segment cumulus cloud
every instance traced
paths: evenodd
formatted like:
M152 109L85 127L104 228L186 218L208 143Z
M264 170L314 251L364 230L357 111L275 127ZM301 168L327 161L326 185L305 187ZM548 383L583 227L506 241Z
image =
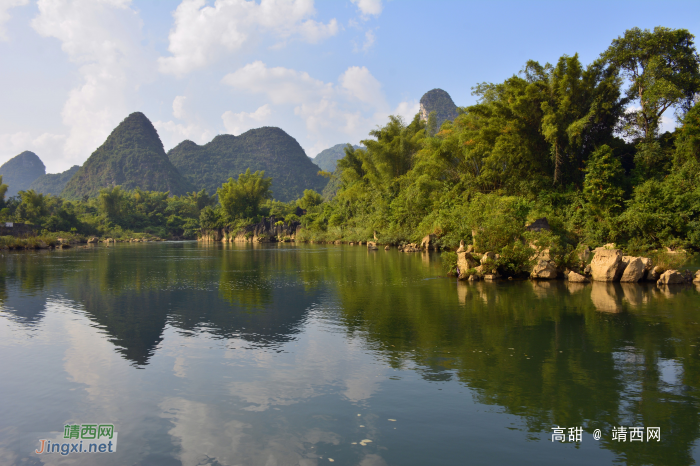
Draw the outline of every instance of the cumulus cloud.
M239 135L247 130L261 126L263 122L265 122L272 113L270 105L266 104L257 109L255 112L248 113L246 112L234 113L230 111L226 111L222 116L223 123L228 134Z
M312 0L262 0L259 4L252 0L216 0L213 6L207 6L206 0L183 0L174 13L175 24L169 35L169 51L172 56L158 58L160 72L177 75L183 75L193 70L207 65L215 61L224 54L240 50L244 44L254 42L262 33L267 33L278 39L284 40L297 37L309 43L316 43L336 34L338 30L337 20L333 19L326 23L317 22L311 19L316 13Z
M153 123L158 132L166 151L173 147L184 140L191 140L200 144L208 142L213 136L213 132L200 122L196 116L187 111L187 97L183 95L174 97L172 106L174 118L182 121L178 122L172 120L166 121L157 120Z
M134 110L136 93L139 84L146 82L154 69L144 47L140 44L142 23L137 12L130 8L130 0L39 0L37 4L39 13L32 21L32 26L41 36L57 38L69 60L79 66L80 84L71 90L62 111L62 121L69 129L63 148L64 165L82 162L99 146L118 123Z
M27 5L29 0L0 0L0 41L5 41L10 40L4 27L4 24L8 22L11 17L8 10L14 7L22 6Z
M309 76L309 74L282 67L268 68L262 61L257 61L223 77L222 82L240 90L244 90L249 92L266 94L270 101L275 104L303 103L318 97L329 96L334 92L332 84L326 84Z
M386 107L386 102L381 88L381 84L369 71L366 67L360 67L354 66L349 68L338 78L343 89L349 93L353 98L365 103L372 104L376 107L381 108Z
M351 0L357 7L360 12L364 17L373 16L378 16L381 14L383 7L381 0Z
M402 102L393 112L384 95L381 84L366 67L352 66L339 76L337 83L327 83L312 77L307 73L282 67L268 67L263 62L257 61L241 68L225 76L222 81L239 91L263 95L272 105L293 107L294 115L302 120L308 133L307 138L311 143L305 147L309 155L314 155L326 148L339 142L356 142L368 135L369 130L379 124L384 124L389 114L398 114L410 121L418 110L418 102ZM238 113L226 112L223 117L227 130L232 131L257 126L262 119L256 121L251 117L261 111L265 106L252 113ZM242 121L250 122L249 126L243 126Z
M58 134L46 133L36 135L29 132L17 132L10 134L0 134L0 147L2 151L0 154L0 165L11 158L26 150L29 150L38 154L46 166L48 173L52 173L64 171L67 167L60 160L62 156L62 148L67 136Z

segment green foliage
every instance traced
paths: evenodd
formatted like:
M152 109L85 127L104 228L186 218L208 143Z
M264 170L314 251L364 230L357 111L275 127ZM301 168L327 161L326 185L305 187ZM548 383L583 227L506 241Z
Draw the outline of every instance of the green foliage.
M30 151L25 151L5 162L0 168L0 176L3 176L4 182L8 187L6 194L9 197L17 195L20 191L30 189L30 185L38 178L45 175L45 167L43 163L36 154Z
M272 195L275 199L286 202L299 198L305 189L312 189L321 192L328 181L318 174L319 169L307 155L295 139L279 128L271 127L264 127L250 130L238 136L228 135L218 135L210 142L201 146L189 140L184 141L168 152L168 156L171 162L196 189L206 189L210 192L214 192L231 177L236 177L248 168L255 171L264 171L273 180Z
M670 108L680 105L687 110L691 106L695 93L700 91L700 59L694 45L694 37L687 29L671 29L657 26L653 31L635 28L625 31L624 35L614 40L602 57L629 79L630 86L627 90L627 96L630 101L636 101L639 106L638 110L628 112L624 121L624 127L628 135L636 139L649 143L656 137L662 115Z
M586 201L593 214L599 216L620 211L623 204L624 191L620 186L624 172L620 160L614 157L612 150L609 146L603 145L592 154L586 165L586 173L583 191Z
M156 130L146 116L139 112L131 114L117 126L103 144L97 149L71 178L66 185L61 195L70 199L79 199L85 196L94 197L98 195L101 189L119 185L128 190L135 189L150 190L180 195L189 191L193 188L181 175L168 159Z
M337 165L337 161L345 156L345 147L351 144L338 144L318 153L312 160L323 172L332 173L336 170ZM362 147L355 145L350 146L355 149L359 149Z
M50 194L54 196L60 196L67 183L80 168L78 165L74 165L69 169L61 173L55 174L45 174L35 179L28 188L40 193L45 194Z
M271 190L272 178L264 178L265 171L251 173L249 167L245 173L239 174L237 181L231 178L217 190L218 197L224 212L231 219L253 218L259 215L262 202L272 196Z
M296 201L297 204L300 208L305 210L310 209L321 204L323 200L320 194L312 190L304 190L304 193L302 197Z
M446 275L456 275L457 263L458 258L456 252L445 251L440 254L443 271Z

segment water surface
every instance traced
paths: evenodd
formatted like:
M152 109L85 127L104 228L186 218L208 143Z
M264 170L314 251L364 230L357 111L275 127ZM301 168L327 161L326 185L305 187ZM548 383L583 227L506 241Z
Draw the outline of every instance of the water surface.
M208 245L188 243L134 244L55 251L4 253L0 263L0 464L213 465L452 465L475 464L693 464L700 456L697 446L700 433L700 291L694 285L659 288L652 284L579 284L523 281L467 284L442 276L438 256L367 250L363 247L308 245ZM109 455L33 455L43 432L62 432L64 425L110 421L119 435L117 452ZM612 441L612 428L621 426L660 427L660 442ZM553 427L583 427L581 442L552 442ZM602 439L594 440L594 429L601 429Z

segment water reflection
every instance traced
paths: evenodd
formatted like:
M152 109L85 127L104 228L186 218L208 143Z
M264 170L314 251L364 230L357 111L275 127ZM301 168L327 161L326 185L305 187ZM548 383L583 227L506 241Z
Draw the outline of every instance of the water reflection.
M0 287L2 315L10 317L2 349L14 356L4 362L0 394L5 398L26 396L40 401L41 421L55 424L101 417L118 420L130 449L113 464L320 464L333 457L340 464L461 464L467 451L506 464L528 452L540 464L556 463L574 453L535 440L548 440L552 426L583 426L589 437L594 428L607 433L595 446L604 449L575 452L588 462L611 462L603 453L626 464L693 464L699 424L700 346L699 296L694 286L658 287L654 284L535 282L465 283L441 277L436 254L377 253L350 247L214 246L184 245L133 245L64 252L56 255L17 254L5 262ZM663 442L638 444L613 442L609 434L613 426L659 426ZM2 430L39 418L28 402L2 407ZM25 457L8 447L16 435L0 432L0 452L19 465ZM517 418L511 451L502 451L498 433L514 422ZM20 328L41 328L40 345L24 344ZM462 436L465 428L495 433L491 441ZM388 418L401 418L401 435L392 437L395 426ZM22 426L24 431L46 430L47 426ZM478 414L485 406L497 408L488 414Z

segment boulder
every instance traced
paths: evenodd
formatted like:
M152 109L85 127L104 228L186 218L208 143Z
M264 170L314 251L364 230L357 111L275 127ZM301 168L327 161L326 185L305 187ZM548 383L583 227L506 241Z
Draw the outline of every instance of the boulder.
M570 271L568 275L567 274L568 281L576 283L587 283L589 280L583 275L577 273L573 271Z
M549 262L545 260L540 259L533 269L531 273L531 278L536 279L552 279L556 278L557 274L557 270L555 266Z
M460 240L460 245L456 252L458 253L463 252L465 251L465 247L464 242L463 240Z
M107 238L102 241L105 243L113 243L115 242L113 238Z
M585 276L591 276L591 266L589 263L584 269L583 273L584 273Z
M436 236L431 234L432 235L428 235L423 238L420 247L422 249L428 249L432 247L433 249L435 246L435 242Z
M368 251L369 250L377 250L378 248L376 243L372 241L368 241L367 244Z
M618 273L622 268L622 254L620 250L616 249L612 249L598 248L591 263L591 273L594 281L603 281L610 282L619 277Z
M695 274L693 280L694 283L700 283L700 270L698 270Z
M415 243L411 243L409 244L404 246L402 250L402 251L407 253L410 252L419 252L420 250Z
M662 274L657 282L658 285L678 284L685 283L685 279L679 271L675 270L668 270Z
M88 239L87 243L96 243L100 240L96 237L92 237Z
M386 245L384 249L386 251L390 250L390 245Z
M487 274L482 278L486 281L494 281L500 278L501 277L497 274Z
M477 275L470 275L468 279L468 281L472 282L479 281L479 276Z
M629 283L637 282L642 279L645 273L645 268L644 264L641 259L642 258L637 257L623 256L623 263L626 263L626 266L622 275L620 279L621 282L631 282Z
M647 281L650 281L657 282L661 276L665 271L662 267L658 266L654 266L647 274Z
M477 267L477 262L470 253L465 252L457 253L457 259L458 279L462 280L468 277L467 272L469 269L473 269Z
M483 255L480 262L482 264L486 263L487 261L492 262L494 262L496 258L494 253L492 252L487 252L483 254Z

